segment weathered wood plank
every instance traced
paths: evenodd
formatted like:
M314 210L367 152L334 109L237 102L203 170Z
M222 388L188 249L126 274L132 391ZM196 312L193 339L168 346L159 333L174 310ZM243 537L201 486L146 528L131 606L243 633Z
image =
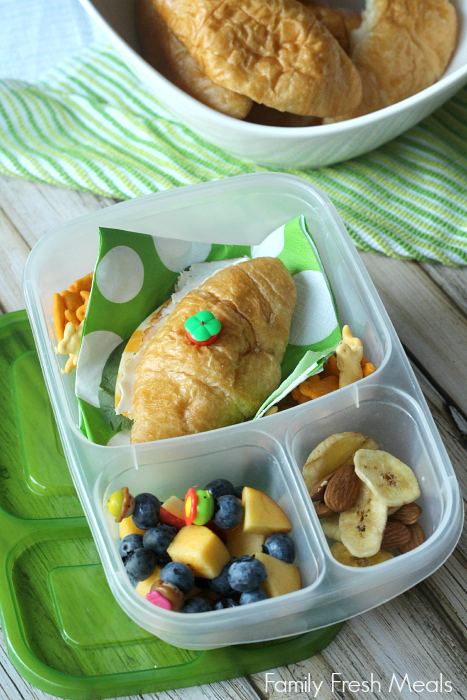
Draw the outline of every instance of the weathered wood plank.
M460 634L467 638L467 525L464 520L464 528L454 554L447 561L444 566L422 584L423 590L433 606L442 609L446 624L455 624ZM454 419L450 405L416 368L415 372L454 468L464 500L464 507L466 507L467 487L467 434L462 431L462 424L457 423ZM467 642L465 648L467 654Z
M11 177L0 177L0 206L26 242L31 248L41 236L54 227L68 220L114 204L117 200L88 193L39 183L35 183Z
M322 654L339 671L345 680L369 681L373 672L375 679L381 682L381 693L375 696L384 700L391 700L395 697L409 698L414 696L408 691L400 695L388 689L394 673L400 683L406 673L412 682L416 680L428 681L438 679L441 671L446 679L453 683L454 690L448 696L460 700L464 697L466 679L465 672L465 649L459 647L456 639L428 604L418 586L390 603L346 623L343 631ZM438 693L431 697L444 697Z
M465 388L467 381L467 364L464 359L467 346L467 318L457 305L453 303L445 293L417 263L403 262L364 252L362 258L372 278L400 338L403 344L439 387L452 398L453 402L467 416L467 395Z
M22 293L22 276L25 263L29 253L29 247L21 237L18 231L4 211L0 207L1 256L0 254L0 306L4 313L24 308Z
M435 281L452 300L456 302L463 311L467 313L467 266L460 268L454 268L432 263L423 263L421 266L426 273Z

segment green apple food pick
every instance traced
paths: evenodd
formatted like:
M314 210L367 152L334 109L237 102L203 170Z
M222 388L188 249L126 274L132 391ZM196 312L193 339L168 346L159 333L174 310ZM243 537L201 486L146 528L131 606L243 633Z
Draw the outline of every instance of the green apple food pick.
M115 522L120 523L123 519L132 515L135 509L135 498L129 493L129 489L126 486L110 495L107 503L108 509L111 515L115 518Z
M202 310L195 315L188 318L185 323L185 327L187 338L193 343L197 345L209 345L216 341L221 330L221 324L209 310Z
M197 525L203 525L209 522L214 514L215 506L214 499L208 490L195 490L190 488L185 497L185 521L186 525L196 524Z

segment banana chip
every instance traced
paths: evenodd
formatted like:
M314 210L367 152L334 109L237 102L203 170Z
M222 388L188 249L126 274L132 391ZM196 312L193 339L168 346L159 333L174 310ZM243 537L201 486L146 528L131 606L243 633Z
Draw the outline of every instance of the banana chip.
M339 516L339 527L341 535L341 541L354 557L372 557L380 551L383 534L387 520L387 506L375 496L366 483L361 483L359 495L354 505Z
M378 499L388 507L399 507L417 500L421 494L418 482L412 469L390 454L381 450L372 451L365 449L359 449L355 455L355 470L360 479L364 482Z
M371 566L385 562L393 558L393 554L386 550L381 550L371 557L357 557L351 554L347 548L341 542L336 542L330 549L333 556L340 563L348 566L361 568Z
M328 538L336 541L337 542L341 542L341 536L339 524L339 514L337 513L333 515L320 521L324 534Z
M309 492L321 481L326 477L351 460L356 451L363 448L367 450L377 450L378 446L372 439L360 433L354 432L344 432L331 435L319 444L310 454L303 469L303 477Z

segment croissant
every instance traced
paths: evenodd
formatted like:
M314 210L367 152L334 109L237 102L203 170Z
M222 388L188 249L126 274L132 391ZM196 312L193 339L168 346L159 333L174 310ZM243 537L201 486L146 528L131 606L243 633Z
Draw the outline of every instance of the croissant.
M280 260L273 258L257 258L230 266L218 272L184 297L153 337L136 369L132 406L133 427L131 431L131 442L136 443L163 439L212 430L241 422L252 418L265 400L279 385L281 378L281 364L288 342L291 319L296 303L296 289L289 272ZM194 345L186 336L185 321L202 310L209 310L221 323L221 331L215 343L206 346Z
M251 99L212 82L178 39L158 13L153 0L137 0L135 8L138 33L146 60L175 85L199 101L220 112L234 118L243 119L249 112L253 104Z
M361 24L362 18L360 12L343 7L331 7L316 0L300 0L317 18L335 38L346 53L350 54L350 39L352 31L358 28Z
M442 76L448 65L456 44L458 29L455 7L447 0L368 0L361 26L353 31L351 39L352 46L351 57L360 74L363 88L362 99L358 107L334 119L327 119L326 123L354 118L389 106L407 98L432 85Z

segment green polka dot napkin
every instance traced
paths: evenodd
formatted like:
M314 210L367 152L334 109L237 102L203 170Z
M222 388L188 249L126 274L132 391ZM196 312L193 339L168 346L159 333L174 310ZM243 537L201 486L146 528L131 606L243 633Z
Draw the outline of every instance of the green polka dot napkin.
M260 418L266 410L306 377L316 373L341 340L341 327L331 288L313 240L307 229L304 217L299 217L276 230L255 247L183 242L177 247L165 245L166 238L106 228L100 228L100 246L90 298L84 324L76 380L76 391L81 411L81 429L88 438L100 444L122 444L129 436L125 424L113 429L104 417L102 387L106 380L104 371L114 350L116 354L114 365L118 367L125 343L143 321L171 296L180 273L189 266L205 262L269 256L278 258L285 264L292 276L297 290L297 304L292 320L289 342L282 364L282 383L257 412L256 418ZM104 410L112 417L114 398L114 383ZM203 265L202 278L196 286L217 271L218 265L209 270Z
M183 185L268 169L231 156L199 138L170 115L105 44L100 43L91 46L44 75L38 84L0 80L0 173L81 189L118 198L128 198ZM286 171L303 177L319 187L332 199L357 246L396 257L439 262L450 265L467 264L467 92L465 88L434 114L392 142L368 154L347 162L313 171Z

